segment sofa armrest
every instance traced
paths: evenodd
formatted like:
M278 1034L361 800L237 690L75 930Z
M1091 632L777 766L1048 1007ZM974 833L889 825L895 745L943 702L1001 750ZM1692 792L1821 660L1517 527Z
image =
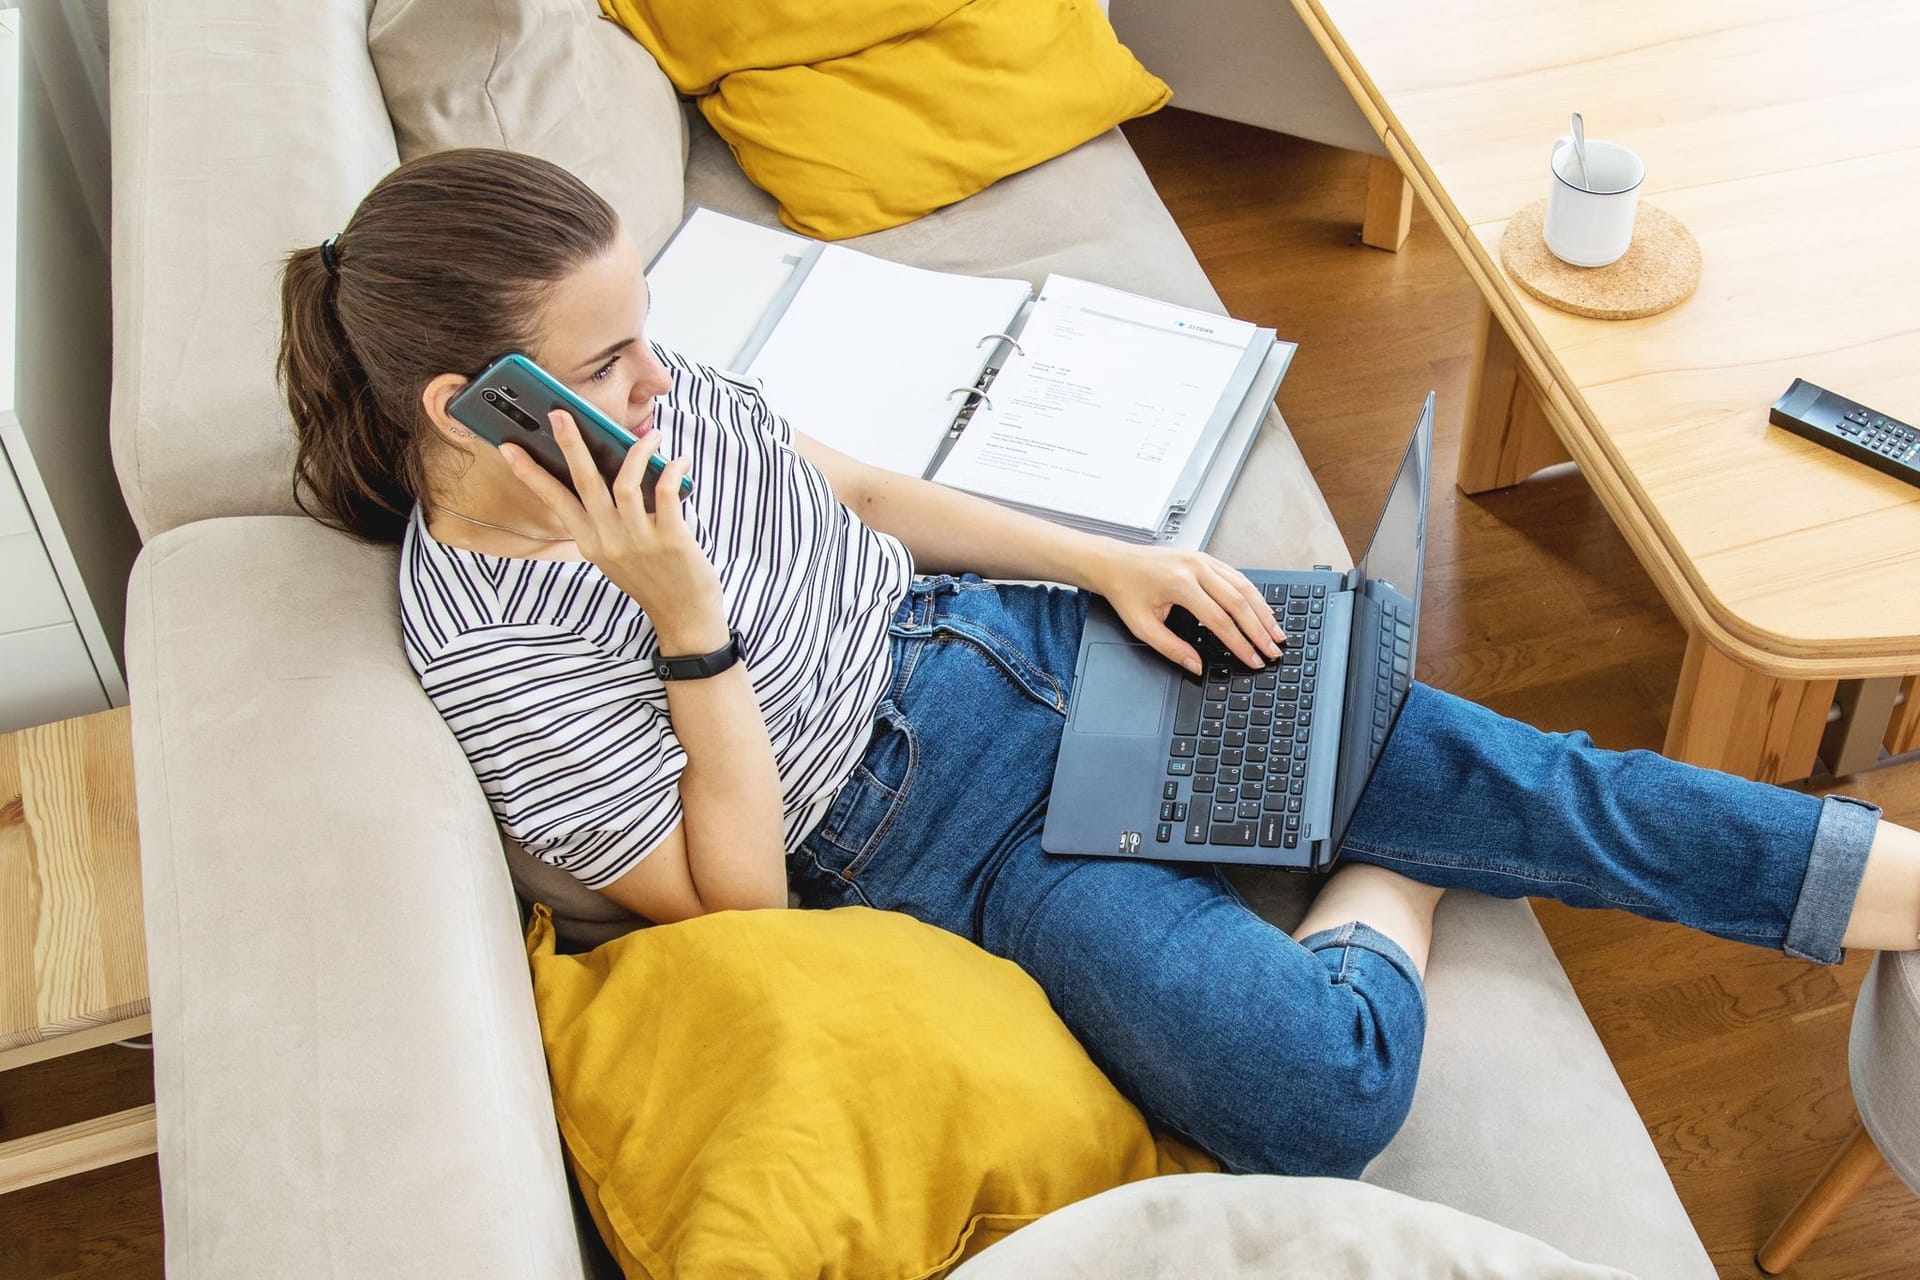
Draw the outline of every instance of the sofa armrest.
M493 819L458 746L418 687L403 655L396 612L396 558L294 517L244 517L187 524L156 539L138 560L131 585L127 634L152 1003L167 1271L178 1276L583 1276L515 903Z

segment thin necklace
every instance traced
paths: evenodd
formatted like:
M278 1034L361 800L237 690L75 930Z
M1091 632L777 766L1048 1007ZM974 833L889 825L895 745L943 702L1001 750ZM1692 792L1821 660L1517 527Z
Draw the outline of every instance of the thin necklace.
M567 542L574 540L569 536L554 537L530 534L520 530L478 519L450 507L442 502L438 509L472 524L512 534L528 540L549 543Z

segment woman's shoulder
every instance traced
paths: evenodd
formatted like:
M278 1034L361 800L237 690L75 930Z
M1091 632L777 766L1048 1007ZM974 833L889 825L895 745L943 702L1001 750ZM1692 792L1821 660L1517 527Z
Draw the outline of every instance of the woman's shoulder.
M416 506L408 523L401 550L398 578L400 620L409 661L417 673L479 645L565 643L568 636L585 639L589 623L600 617L602 632L619 612L618 601L605 598L609 591L625 597L588 562L501 557L441 543L429 533L422 510ZM615 624L611 630L622 634L631 628Z

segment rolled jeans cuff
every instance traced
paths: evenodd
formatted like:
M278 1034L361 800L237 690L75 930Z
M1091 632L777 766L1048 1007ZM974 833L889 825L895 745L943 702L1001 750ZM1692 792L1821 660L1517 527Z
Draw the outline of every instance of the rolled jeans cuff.
M1842 940L1860 885L1881 812L1877 805L1851 797L1832 795L1825 797L1814 835L1807 869L1783 945L1785 953L1822 964L1838 964L1844 959Z
M1385 934L1363 923L1350 922L1334 928L1323 930L1301 940L1301 945L1310 952L1318 953L1336 948L1357 949L1372 953L1384 959L1410 981L1424 1002L1424 988L1418 968L1402 947ZM1342 957L1340 971L1335 975L1337 980L1346 980L1354 960L1349 954Z

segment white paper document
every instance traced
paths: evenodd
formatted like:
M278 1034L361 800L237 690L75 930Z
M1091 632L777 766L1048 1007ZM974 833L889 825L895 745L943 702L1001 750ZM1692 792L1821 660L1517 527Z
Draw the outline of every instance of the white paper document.
M693 211L649 269L650 310L646 322L646 336L698 362L728 371L758 324L811 247L811 241L799 235L724 215L703 207Z
M799 431L874 465L917 476L924 473L966 397L955 392L972 387L998 344L981 339L1007 329L1030 293L1026 281L952 275L909 267L829 244L824 248L745 372L762 380L768 401Z
M940 482L1009 503L1131 529L1156 530L1165 517L1172 492L1258 331L1252 324L1151 300L1071 278L1049 276L1019 335L1020 352L1010 356L937 475Z

